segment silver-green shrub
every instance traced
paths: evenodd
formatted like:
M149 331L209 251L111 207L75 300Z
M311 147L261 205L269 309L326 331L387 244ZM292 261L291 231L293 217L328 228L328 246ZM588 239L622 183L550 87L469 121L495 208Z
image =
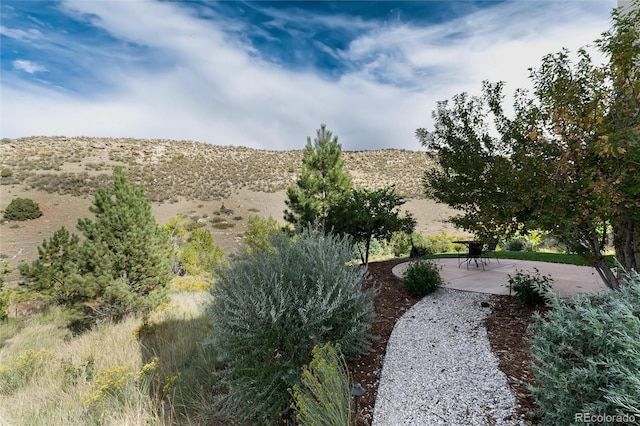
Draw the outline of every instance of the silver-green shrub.
M229 269L220 272L217 282L210 290L213 298L209 311L213 333L212 342L226 367L222 378L229 391L224 402L228 411L236 420L248 421L254 424L274 424L287 413L290 407L290 389L300 381L300 370L310 360L313 347L330 341L339 343L346 357L356 357L369 351L371 340L370 330L375 316L373 302L375 291L361 289L367 271L359 266L347 266L353 252L352 240L307 229L293 239L282 233L273 233L272 250L254 253L245 252L235 259Z
M583 423L585 416L601 416L597 424L640 424L640 276L635 272L627 275L626 283L620 291L609 290L595 295L579 295L569 299L563 299L548 293L550 311L544 316L536 314L535 321L529 329L531 346L532 369L539 385L531 389L543 415L544 423L550 425Z

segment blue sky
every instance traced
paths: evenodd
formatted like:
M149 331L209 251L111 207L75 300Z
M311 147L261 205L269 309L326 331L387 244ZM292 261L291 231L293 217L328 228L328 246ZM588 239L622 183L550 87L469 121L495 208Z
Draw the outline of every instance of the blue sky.
M413 133L419 127L430 127L436 102L464 91L478 93L482 80L506 81L508 92L528 85L528 68L537 66L543 56L565 47L573 51L592 42L609 27L614 0L422 1L218 1L96 0L49 1L5 0L0 4L1 70L1 138L43 135L151 138L185 140L268 149L301 149L322 122L339 137L343 150L392 148L421 149Z

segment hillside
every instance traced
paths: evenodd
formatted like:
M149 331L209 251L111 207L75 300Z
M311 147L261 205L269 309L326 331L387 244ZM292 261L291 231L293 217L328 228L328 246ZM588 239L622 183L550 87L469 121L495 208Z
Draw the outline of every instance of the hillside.
M220 146L185 141L120 139L108 138L29 137L16 139L3 139L0 144L1 169L12 173L0 179L0 209L4 209L14 197L28 197L39 203L44 213L43 217L29 222L3 223L1 227L0 255L14 265L22 261L29 261L37 256L37 246L62 225L73 231L78 218L91 216L88 207L97 186L111 182L113 166L124 166L131 181L142 185L152 203L157 220L161 223L178 214L203 223L211 230L217 243L229 254L240 245L248 215L257 214L282 220L286 188L295 184L301 166L302 150L270 151L231 146ZM395 183L399 193L409 200L405 207L415 215L418 221L418 230L423 233L436 233L443 229L454 232L444 221L452 214L451 209L422 198L421 177L431 163L423 152L389 149L374 151L343 152L346 170L352 177L354 186L375 189Z
M109 180L111 169L117 165L126 167L130 179L145 186L149 199L160 202L182 197L189 199L207 200L227 198L239 187L259 192L277 192L295 184L302 159L302 150L282 151L270 151L231 146L220 146L184 141L94 138L32 137L16 139L4 139L0 145L2 168L10 168L13 172L12 179L3 179L2 184L21 183L31 188L53 193L80 195L92 194L96 186ZM356 187L376 188L395 183L399 193L407 197L420 197L422 193L420 178L430 162L422 152L388 149L375 151L344 152L345 169L352 177Z

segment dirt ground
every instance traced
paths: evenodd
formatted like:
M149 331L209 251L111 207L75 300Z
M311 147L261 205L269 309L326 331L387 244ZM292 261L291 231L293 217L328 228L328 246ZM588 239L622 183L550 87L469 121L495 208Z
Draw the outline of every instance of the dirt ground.
M0 210L4 210L12 199L18 197L29 198L38 203L43 213L40 218L22 222L0 222L0 254L14 269L20 262L30 262L37 258L37 248L46 239L50 238L56 230L63 226L75 232L78 218L92 217L89 208L92 198L47 193L43 191L28 190L19 185L2 185L0 189ZM250 215L259 215L266 218L270 216L284 223L283 212L286 207L285 203L286 195L284 191L270 193L239 189L227 199L209 201L189 200L181 199L176 202L152 203L152 209L157 221L161 224L178 215L204 220L212 234L217 245L221 247L226 254L234 253L242 243L247 224L247 220ZM425 235L438 233L444 231L450 234L460 233L445 221L453 212L447 206L425 199L414 199L408 201L402 208L411 212L417 218L417 231ZM222 206L233 211L226 219L234 226L227 229L215 229L209 221ZM7 279L8 282L19 280L19 274L14 270Z

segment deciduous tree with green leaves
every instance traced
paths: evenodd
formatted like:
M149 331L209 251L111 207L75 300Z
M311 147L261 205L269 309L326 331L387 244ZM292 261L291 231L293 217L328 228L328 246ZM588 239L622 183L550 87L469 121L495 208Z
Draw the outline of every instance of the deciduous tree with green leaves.
M266 218L256 215L250 215L248 220L244 243L242 250L244 255L262 255L266 253L272 253L274 249L271 243L272 236L276 233L285 231L286 227L278 223L278 221L272 217Z
M322 225L327 220L330 208L344 197L351 188L351 178L343 169L343 163L341 146L338 142L338 138L322 124L313 141L308 136L306 146L303 152L302 169L301 174L297 181L297 186L288 188L286 204L288 208L285 212L285 221L303 228L309 223Z
M607 66L595 65L585 49L578 50L575 63L566 50L545 56L540 67L531 71L533 91L517 90L515 97L513 118L508 118L503 109L503 83L484 83L482 96L457 95L450 101L439 102L434 114L435 126L433 132L418 128L417 135L439 166L424 173L425 190L428 195L461 211L452 221L466 230L485 236L539 228L552 233L589 258L607 285L613 288L619 288L618 280L603 257L608 227L614 225L616 252L626 253L620 260L627 269L637 267L639 217L637 212L640 201L638 178L640 125L638 119L639 79L638 68L640 8L621 16L614 10L614 26L598 43L601 52L610 57Z
M368 264L370 246L372 238L389 239L394 232L402 230L410 234L415 226L415 222L410 213L406 212L404 217L400 217L399 207L405 203L404 199L395 193L395 186L391 186L373 191L363 188L351 191L349 195L333 206L331 210L331 215L334 219L333 232L351 235L355 241L364 243L365 249L360 255L363 264Z

